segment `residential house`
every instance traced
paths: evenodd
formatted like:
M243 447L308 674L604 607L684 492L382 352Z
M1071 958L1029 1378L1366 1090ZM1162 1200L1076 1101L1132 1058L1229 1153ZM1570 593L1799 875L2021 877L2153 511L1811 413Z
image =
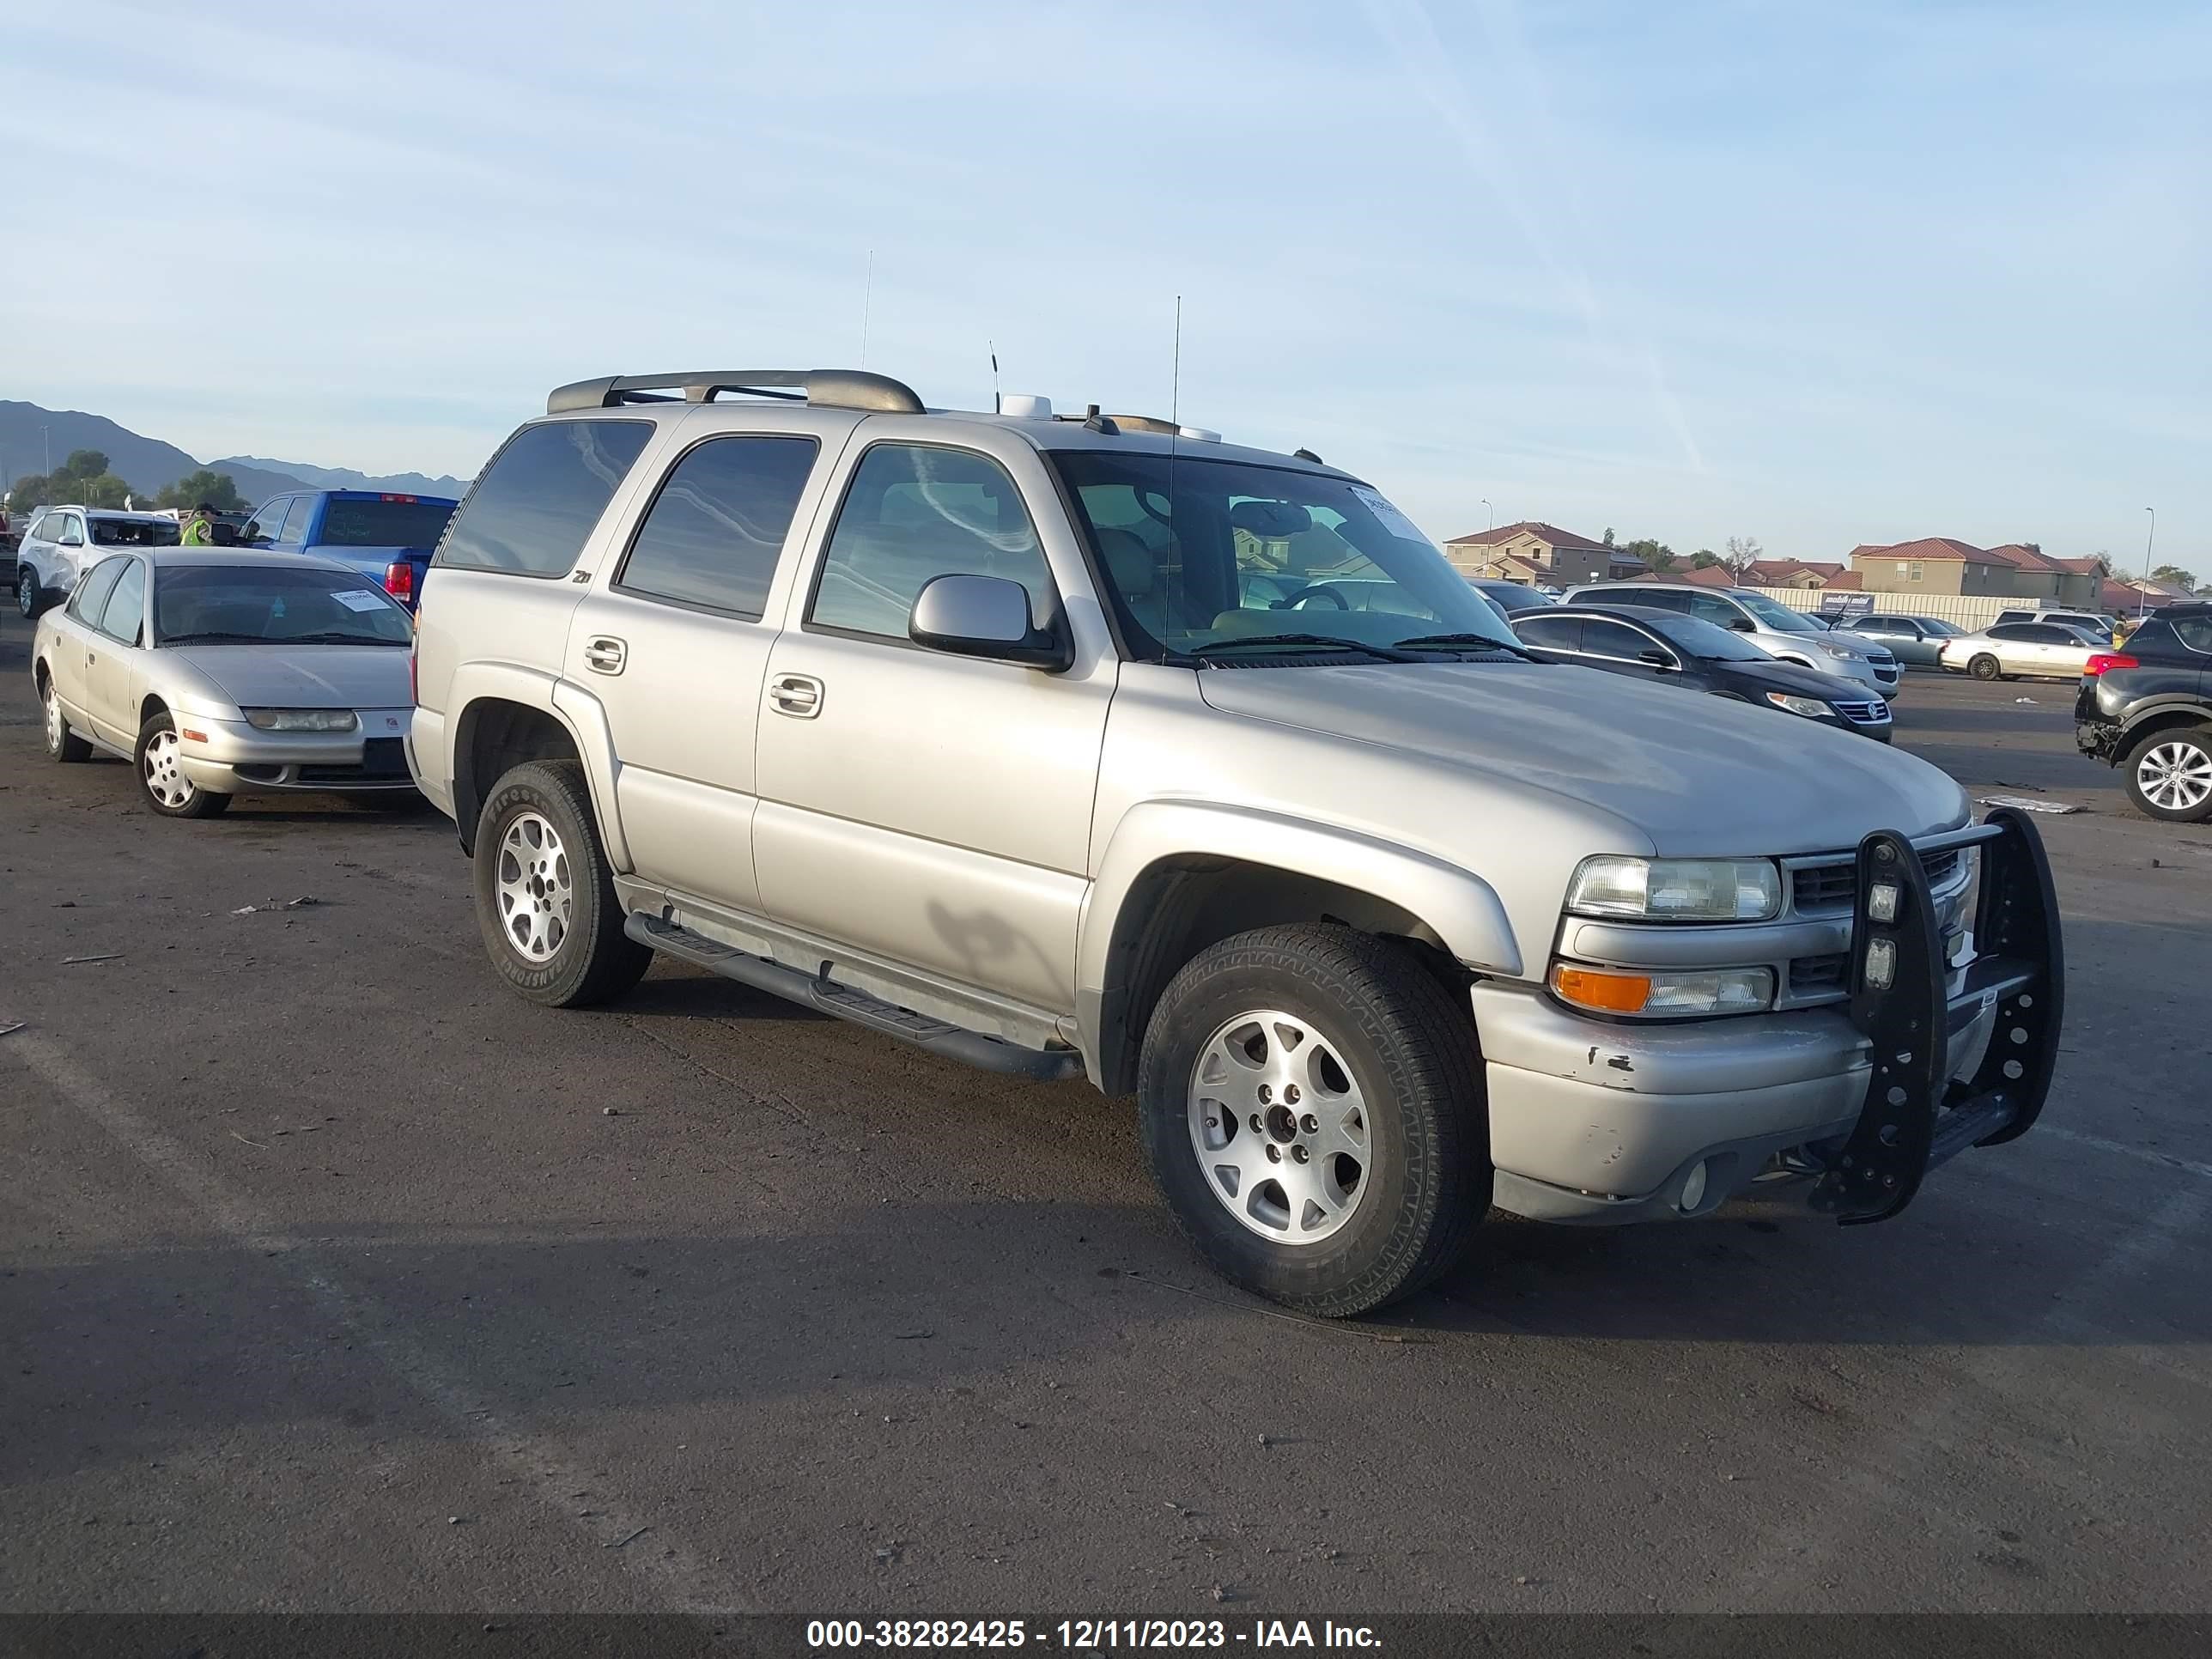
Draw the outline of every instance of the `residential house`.
M1808 562L1790 558L1757 559L1745 567L1740 578L1741 585L1810 590L1825 587L1832 578L1844 572L1846 567L1839 562Z
M1678 564L1656 574L1656 580L1707 588L1728 589L1737 586L1736 577L1724 566L1716 565L1699 568L1684 563Z
M1540 521L1523 521L1480 532L1469 532L1445 542L1444 550L1452 564L1468 576L1562 586L1600 580L1618 580L1644 574L1646 568L1639 558L1608 545Z
M1862 544L1852 550L1850 561L1865 591L1881 593L1986 596L2070 605L2096 603L2099 577L2048 556L2032 542L1984 549L1955 538L1937 537L1892 544Z

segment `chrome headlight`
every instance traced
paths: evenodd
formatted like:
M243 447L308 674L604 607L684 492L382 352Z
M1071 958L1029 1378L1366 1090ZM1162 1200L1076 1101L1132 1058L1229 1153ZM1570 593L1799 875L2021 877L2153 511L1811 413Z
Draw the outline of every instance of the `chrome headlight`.
M1823 719L1831 717L1833 712L1829 705L1817 699L1770 691L1766 696L1767 701L1774 706L1796 714L1810 718Z
M1820 640L1814 641L1817 647L1832 658L1849 660L1858 657L1861 653L1842 643L1828 640Z
M260 730L290 732L351 732L359 725L356 713L349 710L267 708L247 708L242 711L248 723Z
M1760 921L1774 917L1780 910L1781 886L1778 868L1770 860L1654 859L1604 855L1586 859L1577 869L1569 890L1567 908L1580 915L1649 921Z

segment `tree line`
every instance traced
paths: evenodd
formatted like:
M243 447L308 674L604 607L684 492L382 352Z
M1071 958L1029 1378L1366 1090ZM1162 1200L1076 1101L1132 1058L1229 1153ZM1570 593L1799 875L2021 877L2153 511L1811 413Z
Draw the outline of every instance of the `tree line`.
M50 474L33 473L16 478L7 493L8 505L15 509L66 502L93 507L120 508L134 504L139 507L191 507L204 502L221 511L245 511L249 506L228 474L202 467L152 494L137 489L112 471L108 455L94 449L72 451L64 463Z

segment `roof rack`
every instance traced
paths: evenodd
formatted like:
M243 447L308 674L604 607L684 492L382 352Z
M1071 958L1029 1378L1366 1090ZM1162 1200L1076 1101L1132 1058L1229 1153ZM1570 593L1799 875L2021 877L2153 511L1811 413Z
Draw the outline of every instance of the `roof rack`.
M824 406L896 413L921 413L925 406L909 386L889 377L854 369L691 371L657 374L611 376L579 381L556 388L547 398L548 415L633 404L677 401L665 393L678 388L684 402L712 402L718 392L733 392Z

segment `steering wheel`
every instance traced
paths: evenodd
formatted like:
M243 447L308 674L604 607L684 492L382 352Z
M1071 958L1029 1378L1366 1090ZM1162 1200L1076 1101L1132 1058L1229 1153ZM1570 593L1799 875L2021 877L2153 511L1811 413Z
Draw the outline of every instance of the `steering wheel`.
M1340 611L1349 611L1349 603L1340 588L1317 583L1310 585L1286 599L1277 602L1275 609L1299 609L1310 599L1327 598Z

